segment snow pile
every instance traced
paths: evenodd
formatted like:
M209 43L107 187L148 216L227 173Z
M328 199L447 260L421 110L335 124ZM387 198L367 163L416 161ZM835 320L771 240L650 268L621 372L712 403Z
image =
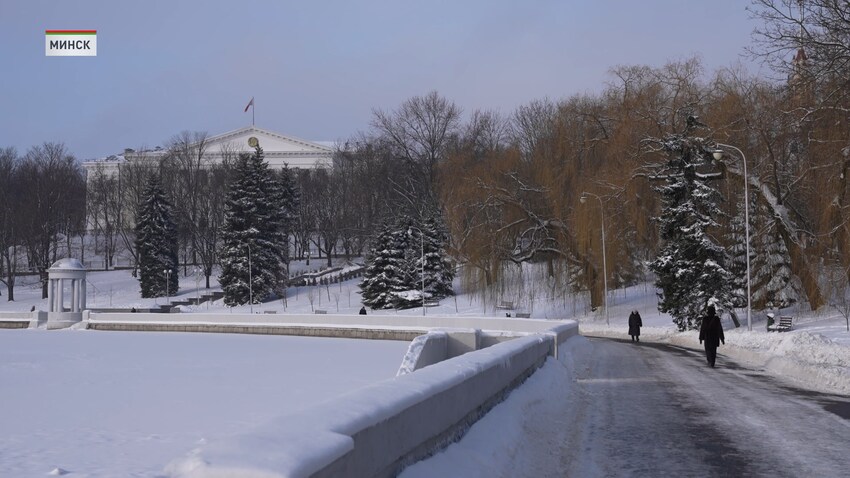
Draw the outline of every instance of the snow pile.
M581 358L586 355L585 348L591 346L586 338L578 336L570 339L559 348L559 360L550 359L521 386L512 392L505 401L495 407L472 427L460 441L428 459L417 463L405 469L399 476L403 478L429 478L435 476L489 477L498 476L542 476L559 469L558 456L549 453L550 447L543 440L551 440L553 436L534 432L544 430L556 433L555 441L565 441L560 439L571 431L568 423L557 423L558 417L570 416L565 411L572 406L570 397L573 392L574 370L582 366Z
M789 378L814 389L829 392L850 393L850 348L840 345L821 335L800 331L777 333L764 333L741 331L727 331L727 347L721 347L720 352L735 358L764 368L768 371L782 378Z

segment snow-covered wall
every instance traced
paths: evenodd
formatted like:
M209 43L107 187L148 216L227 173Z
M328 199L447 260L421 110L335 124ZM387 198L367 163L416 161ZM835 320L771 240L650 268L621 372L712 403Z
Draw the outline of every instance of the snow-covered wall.
M177 478L227 476L256 477L393 476L410 463L457 439L466 429L530 375L550 356L557 356L557 347L579 332L576 322L550 322L547 329L459 356L345 395L294 415L285 416L259 429L224 442L211 443L172 463L166 469L167 476Z
M0 312L0 328L30 328L37 327L40 322L42 323L47 320L47 312L37 310L30 312Z
M403 316L381 315L297 314L229 314L201 313L179 314L141 313L106 313L88 312L83 318L93 324L122 323L197 324L229 324L274 326L279 325L310 325L339 327L408 329L420 331L432 329L477 329L485 331L510 331L516 333L536 333L543 332L564 321L534 319L452 316Z
M375 385L322 404L300 414L282 418L262 429L229 442L212 444L169 466L167 472L173 477L200 477L232 475L245 477L274 476L300 477L313 476L393 476L405 466L457 437L461 431L503 398L504 394L531 374L550 354L553 346L551 337L536 335L507 342L461 356Z

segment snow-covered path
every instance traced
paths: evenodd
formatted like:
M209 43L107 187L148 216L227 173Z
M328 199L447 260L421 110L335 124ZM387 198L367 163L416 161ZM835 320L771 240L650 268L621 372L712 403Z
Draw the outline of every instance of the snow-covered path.
M558 418L569 430L565 441L557 445L561 453L560 470L549 470L552 476L839 476L846 472L846 443L850 443L850 399L793 389L779 383L761 372L740 367L721 355L715 369L707 367L701 353L664 344L633 343L607 339L590 339L593 345L590 357L576 373L576 383L568 398L574 404L566 409L567 416Z

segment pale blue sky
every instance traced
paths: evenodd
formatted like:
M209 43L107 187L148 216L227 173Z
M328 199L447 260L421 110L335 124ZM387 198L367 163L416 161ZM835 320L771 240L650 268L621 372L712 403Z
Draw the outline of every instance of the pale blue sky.
M747 16L747 0L715 0L409 1L405 0L363 1L86 1L0 0L0 147L15 146L22 155L29 146L46 141L62 141L82 160L135 148L159 145L181 130L221 133L251 124L250 112L242 113L251 96L256 97L256 126L311 140L341 140L369 127L372 108L391 109L407 98L436 90L469 112L478 108L493 108L509 114L518 105L547 96L556 100L577 93L599 91L609 79L608 68L625 64L663 65L667 60L700 55L709 71L741 61L755 69L742 55L755 25ZM44 29L97 29L98 57L44 57Z

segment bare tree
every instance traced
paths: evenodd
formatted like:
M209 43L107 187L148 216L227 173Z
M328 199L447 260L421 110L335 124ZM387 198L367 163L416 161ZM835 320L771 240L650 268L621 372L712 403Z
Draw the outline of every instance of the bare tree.
M121 228L121 198L122 192L119 188L119 177L108 171L105 164L99 162L93 169L89 170L87 181L87 206L89 221L95 241L96 251L98 245L102 245L102 254L104 258L104 266L107 270L112 267L118 241L119 232Z
M78 202L75 196L85 194L83 189L78 189L78 185L85 183L79 179L84 175L79 165L62 143L48 143L30 148L20 165L20 184L30 200L25 201L22 209L24 221L21 229L23 242L26 246L30 264L38 270L42 281L42 297L47 298L47 270L56 259L58 241L66 216L76 213L70 209Z
M436 204L436 194L434 190L437 163L445 157L449 147L459 131L462 110L452 102L440 96L435 90L422 97L413 97L407 100L393 113L374 109L372 125L384 141L392 147L394 156L402 162L408 175L404 182L396 185L400 192L407 191L413 197L418 197L413 202L419 202L419 198L425 198L425 202Z
M10 148L0 148L0 273L0 281L5 283L7 291L7 301L14 301L14 289L17 270L17 249L20 238L19 233L21 191L18 188L17 173L18 159L16 149Z

